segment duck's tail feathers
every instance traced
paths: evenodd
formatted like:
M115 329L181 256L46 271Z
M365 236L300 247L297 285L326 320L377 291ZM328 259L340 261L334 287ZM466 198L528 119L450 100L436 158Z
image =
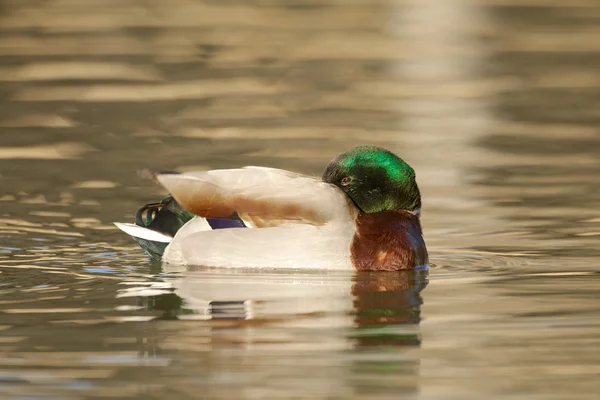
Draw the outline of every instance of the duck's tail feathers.
M157 231L144 227L129 223L122 223L116 222L113 224L124 232L136 239L140 239L150 241L169 244L173 237Z
M140 246L145 253L153 259L160 260L166 248L172 239L173 237L151 229L128 223L121 223L115 222L114 224L120 229L132 237L136 243Z
M193 232L216 229L245 228L246 226L236 213L225 219L217 218L204 218L196 216L182 207L172 196L168 195L161 202L146 204L137 210L135 224L127 223L114 223L117 227L132 237L147 255L156 260L160 260L170 242L180 230L186 234Z
M114 223L118 228L130 235L151 258L160 260L166 248L169 243L175 235L195 215L183 209L170 195L159 202L144 205L137 210L135 224L123 223Z

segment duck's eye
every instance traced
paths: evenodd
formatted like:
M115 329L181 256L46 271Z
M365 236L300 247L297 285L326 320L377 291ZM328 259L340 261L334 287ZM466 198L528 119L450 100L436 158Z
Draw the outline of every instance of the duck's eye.
M351 178L353 177L347 176L343 178L342 178L341 182L340 182L342 186L347 186L355 179Z

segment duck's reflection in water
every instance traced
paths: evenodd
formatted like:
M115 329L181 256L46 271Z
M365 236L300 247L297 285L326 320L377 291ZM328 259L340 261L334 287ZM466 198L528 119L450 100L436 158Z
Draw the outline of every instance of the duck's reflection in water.
M406 329L398 329L393 326L407 326L418 327L420 320L420 309L422 302L420 293L426 286L428 282L428 270L418 271L384 272L376 272L355 276L355 281L352 286L353 302L357 331L372 329L380 334L373 334L361 336L357 339L357 346L386 346L419 345L421 336L417 333L405 334Z
M209 398L246 397L249 391L259 391L269 398L285 394L309 398L350 398L376 392L382 395L413 392L418 389L419 357L412 349L419 346L421 341L419 328L421 299L420 293L428 283L428 270L350 274L314 272L269 272L197 269L176 270L168 266L137 294L141 306L156 317L143 332L144 342L154 344L152 351L145 346L146 357L159 354L172 360L169 371L184 379L193 376L194 391L201 386ZM123 295L131 294L138 289L127 288Z

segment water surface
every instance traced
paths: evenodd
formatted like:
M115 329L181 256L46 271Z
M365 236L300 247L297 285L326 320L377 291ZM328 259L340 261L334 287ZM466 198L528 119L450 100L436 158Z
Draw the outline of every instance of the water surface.
M0 8L0 398L397 399L522 399L595 399L600 389L600 249L600 130L600 6L592 0L570 2L493 0L411 1L183 1L52 1L2 2ZM423 225L432 263L430 270L411 273L317 273L166 268L149 262L130 239L115 229L111 222L132 220L137 206L162 197L161 189L135 175L138 168L194 169L265 165L319 175L332 156L356 144L375 144L394 150L415 168L423 197Z

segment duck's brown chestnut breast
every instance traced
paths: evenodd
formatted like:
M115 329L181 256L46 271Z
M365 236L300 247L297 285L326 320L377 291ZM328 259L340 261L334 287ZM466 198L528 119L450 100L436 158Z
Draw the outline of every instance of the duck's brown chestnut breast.
M371 270L390 271L411 269L417 266L428 264L428 257L419 218L408 211L384 211L376 213L359 213L356 218L356 232L351 244L351 258L356 270Z

